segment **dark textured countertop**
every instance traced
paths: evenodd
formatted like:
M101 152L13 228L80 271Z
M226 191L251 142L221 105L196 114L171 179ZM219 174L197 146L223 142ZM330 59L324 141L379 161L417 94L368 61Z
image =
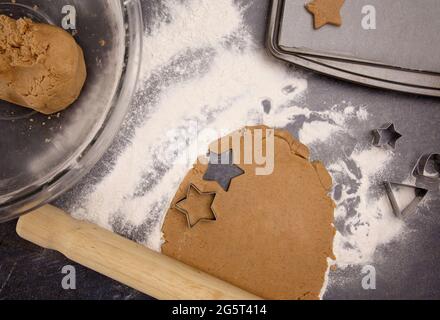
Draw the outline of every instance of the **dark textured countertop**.
M0 299L148 299L148 297L83 267L71 262L58 253L40 248L20 239L15 232L15 220L0 226ZM361 286L360 266L343 271L345 279L343 286L332 287L327 293L326 298L331 299L397 299L402 298L427 299L440 298L440 278L437 273L440 262L440 252L437 247L440 236L440 201L434 201L429 208L421 210L418 217L410 219L406 222L413 231L404 241L391 243L379 249L386 258L375 262L378 286L376 290L364 291ZM394 121L405 137L405 142L397 152L398 160L392 169L395 176L401 175L408 171L413 161L422 153L440 151L440 126L439 99L409 95L362 87L310 72L306 73L309 88L303 103L309 105L318 105L323 101L342 101L348 97L353 104L366 105L371 116L369 123L372 129L387 121ZM243 1L250 5L246 14L246 20L257 40L263 45L269 0ZM64 276L61 271L65 265L75 265L77 276L77 290L62 290L61 282ZM144 12L148 12L148 0L143 0Z

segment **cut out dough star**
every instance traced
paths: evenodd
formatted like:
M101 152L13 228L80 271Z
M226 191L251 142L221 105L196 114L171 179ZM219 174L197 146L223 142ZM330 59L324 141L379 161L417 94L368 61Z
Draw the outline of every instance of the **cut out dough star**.
M213 152L210 153L210 159L208 167L203 179L207 181L215 181L227 192L230 186L233 179L246 173L240 168L237 165L233 164L233 160L232 149L220 155Z
M202 192L192 183L188 189L187 194L185 198L176 203L175 208L184 214L185 214L188 224L189 228L192 228L200 222L203 221L216 221L217 219L216 215L212 207L214 201L216 196L216 192Z
M374 145L380 147L388 146L394 149L396 148L396 145L397 141L403 136L396 129L393 123L387 123L381 128L377 129L373 131L374 139Z
M309 12L313 14L314 18L314 28L318 29L327 24L330 24L338 26L342 26L342 18L340 12L341 9L344 4L345 0L314 0L305 6Z

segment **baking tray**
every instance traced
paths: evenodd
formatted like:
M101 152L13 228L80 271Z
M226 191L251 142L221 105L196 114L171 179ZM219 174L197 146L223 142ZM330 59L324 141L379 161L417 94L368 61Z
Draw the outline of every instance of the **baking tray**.
M272 0L267 39L268 50L277 58L335 77L366 85L411 93L440 97L440 27L440 4L438 0L415 1L411 0L391 0L387 1L373 0L346 1L342 9L343 25L339 28L327 25L317 31L313 27L313 17L305 8L306 0ZM372 5L376 8L377 30L364 30L361 25L362 9L365 5Z

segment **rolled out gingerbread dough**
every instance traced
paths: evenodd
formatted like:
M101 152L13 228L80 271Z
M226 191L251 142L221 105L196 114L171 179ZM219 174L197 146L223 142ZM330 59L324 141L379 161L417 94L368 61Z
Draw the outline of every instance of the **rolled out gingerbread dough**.
M0 19L0 99L25 107L32 108L41 113L48 114L56 113L70 106L78 97L86 79L86 67L82 50L71 35L58 27L45 24L35 23L28 19L15 20L1 14Z
M333 251L334 225L334 203L328 194L332 186L332 179L323 165L319 162L310 162L308 148L296 141L287 131L275 130L275 165L273 173L269 175L256 175L256 164L245 164L242 160L238 165L245 173L234 178L227 192L215 181L205 181L203 177L209 167L199 161L187 175L178 190L164 221L163 229L165 242L161 248L164 254L226 281L234 285L266 299L318 299L325 280L325 275L328 269L328 258L334 259ZM183 205L189 214L204 212L206 217L212 217L214 211L216 219L201 221L191 228L184 213L175 207L191 194ZM254 133L256 129L267 130L266 126L241 129L240 147L243 152L244 132ZM203 194L187 191L194 186ZM207 201L211 192L217 193L212 201ZM221 152L226 152L227 144L222 144ZM231 151L238 153L237 145ZM230 135L221 141L229 141Z

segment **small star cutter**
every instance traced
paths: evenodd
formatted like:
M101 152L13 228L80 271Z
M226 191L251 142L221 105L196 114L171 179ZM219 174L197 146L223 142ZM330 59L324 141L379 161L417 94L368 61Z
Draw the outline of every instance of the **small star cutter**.
M384 125L380 128L373 130L373 145L377 146L378 147L382 147L396 149L396 145L398 140L404 136L398 132L395 127L394 123L389 122Z
M413 170L412 175L416 178L417 184L422 186L432 191L439 190L440 184L440 154L434 153L425 154L420 157L416 165Z
M202 192L194 183L190 183L189 187L188 187L186 196L182 199L176 202L174 206L174 208L185 215L187 222L188 227L191 229L195 227L198 223L203 221L206 222L213 222L217 221L217 215L213 207L214 202L217 194L216 192ZM191 190L195 190L199 195L214 195L214 197L210 207L210 209L214 217L214 219L202 218L198 219L195 223L192 224L191 221L190 216L188 211L181 207L179 207L179 204L188 199L190 194Z

